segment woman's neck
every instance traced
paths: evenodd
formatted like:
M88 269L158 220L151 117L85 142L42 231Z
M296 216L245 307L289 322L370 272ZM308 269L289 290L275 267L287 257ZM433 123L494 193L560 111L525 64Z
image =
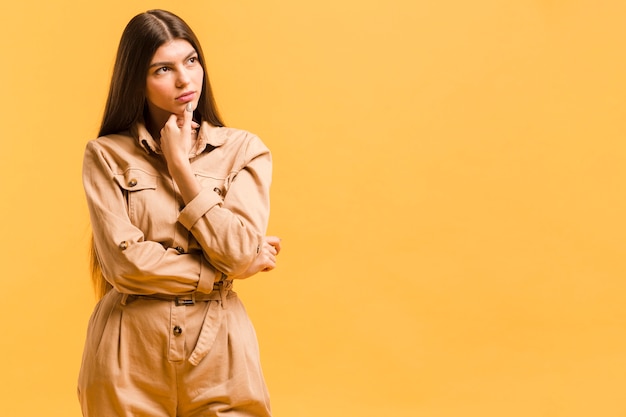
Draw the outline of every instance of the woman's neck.
M152 137L155 141L159 142L161 138L161 130L167 121L169 117L156 117L152 114L148 114L146 118L146 128Z
M146 124L146 128L154 140L158 142L160 141L160 132L164 125L164 123L159 123L154 121L153 117L149 117L145 122Z
M160 141L161 131L165 125L171 114L161 110L157 108L150 108L145 117L146 128L156 142Z

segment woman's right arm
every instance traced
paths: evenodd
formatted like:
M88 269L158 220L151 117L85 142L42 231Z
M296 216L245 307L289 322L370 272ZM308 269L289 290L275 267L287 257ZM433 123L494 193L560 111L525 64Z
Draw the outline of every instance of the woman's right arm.
M180 253L173 248L166 248L157 242L145 240L143 232L132 224L128 215L124 195L114 179L114 174L102 148L96 142L91 141L86 148L83 163L83 182L89 210L96 251L105 278L120 292L134 294L150 294L154 293L179 294L195 291L210 292L217 277L222 275L206 259L201 253Z

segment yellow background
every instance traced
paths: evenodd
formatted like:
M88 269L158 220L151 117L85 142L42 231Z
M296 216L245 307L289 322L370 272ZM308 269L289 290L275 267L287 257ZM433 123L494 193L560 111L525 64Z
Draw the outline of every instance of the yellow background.
M218 102L228 124L258 133L273 151L275 164L270 233L281 235L284 247L277 270L236 285L256 326L276 417L626 416L624 389L626 382L626 192L626 23L626 2L619 0L363 0L106 1L37 0L4 2L0 12L1 78L0 122L1 262L0 408L5 416L80 416L75 387L87 321L94 302L87 271L88 220L80 176L83 148L98 129L117 43L127 21L138 12L157 7L172 10L190 23L203 43Z

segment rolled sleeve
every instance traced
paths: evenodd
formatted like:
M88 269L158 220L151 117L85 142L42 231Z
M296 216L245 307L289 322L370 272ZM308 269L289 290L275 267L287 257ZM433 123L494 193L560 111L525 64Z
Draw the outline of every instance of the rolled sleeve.
M218 151L229 155L234 164L222 173L226 178L226 193L221 195L210 188L205 188L179 213L179 221L196 239L211 264L229 276L235 276L241 273L254 261L266 231L269 214L269 189L271 184L272 164L271 153L259 138L252 134L235 138Z
M187 229L191 230L198 221L201 218L212 208L222 202L221 197L213 191L208 189L203 189L200 193L181 210L178 221Z
M209 293L213 291L214 282L218 280L218 274L221 279L222 273L218 271L203 257L202 260L200 273L200 277L197 285L196 290L203 293Z

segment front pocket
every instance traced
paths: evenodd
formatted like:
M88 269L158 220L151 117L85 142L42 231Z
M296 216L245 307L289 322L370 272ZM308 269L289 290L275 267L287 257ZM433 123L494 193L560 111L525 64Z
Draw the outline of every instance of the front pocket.
M203 189L209 189L213 191L218 194L223 200L225 196L228 189L227 184L227 178L204 173L200 172L196 172L195 174Z
M119 186L125 190L131 192L149 189L157 189L157 175L148 172L138 168L128 168L123 174L115 174L115 179Z
M135 168L128 168L123 174L115 174L115 180L124 193L127 204L128 213L132 222L137 225L137 221L141 218L144 208L149 207L159 207L155 205L158 176L141 169Z

